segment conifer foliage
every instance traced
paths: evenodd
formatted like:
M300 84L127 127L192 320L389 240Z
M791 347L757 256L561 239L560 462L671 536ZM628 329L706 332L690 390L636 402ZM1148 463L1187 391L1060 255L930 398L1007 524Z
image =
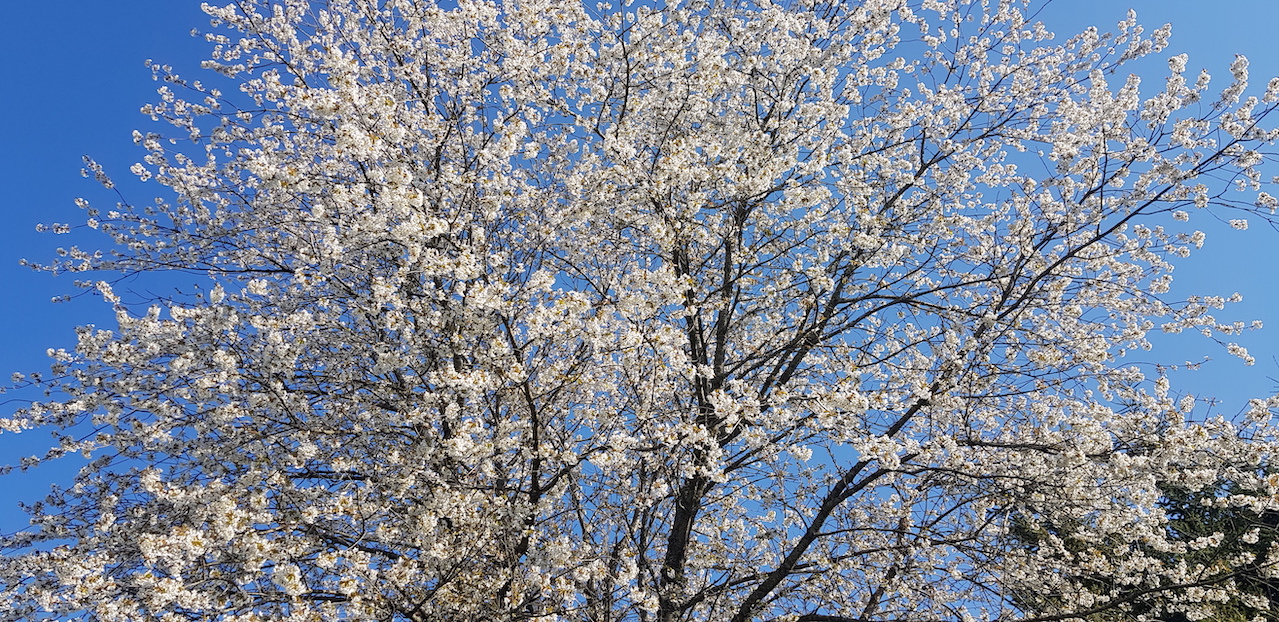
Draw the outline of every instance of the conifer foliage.
M80 329L74 352L56 352L49 397L2 420L5 430L65 429L48 459L74 451L93 456L75 482L32 507L32 527L0 540L0 619L80 616L90 620L582 620L846 621L1003 620L1150 611L1150 601L1193 618L1230 599L1269 606L1206 553L1221 541L1208 536L1184 557L1160 491L1236 490L1213 507L1272 513L1279 479L1258 468L1273 451L1272 400L1256 400L1237 421L1206 417L1137 357L1152 330L1205 332L1205 346L1252 361L1234 337L1244 327L1215 318L1227 298L1168 296L1172 267L1204 243L1196 220L1267 221L1278 204L1263 185L1279 82L1252 89L1243 56L1223 79L1188 70L1187 57L1165 54L1170 29L1143 30L1131 14L1115 30L1056 37L1022 4L1005 0L794 0L580 3L573 0L244 0L205 8L213 20L207 85L155 68L166 85L145 113L172 126L134 136L146 155L132 172L158 186L158 201L87 213L88 224L110 236L101 253L75 250L48 268L83 272L116 311L118 327ZM110 287L119 277L174 270L202 275L202 291L126 305ZM1258 577L1277 562L1271 552L1229 548ZM1026 611L1028 593L1055 602L1054 613ZM1167 77L1141 83L1133 66L1155 67Z

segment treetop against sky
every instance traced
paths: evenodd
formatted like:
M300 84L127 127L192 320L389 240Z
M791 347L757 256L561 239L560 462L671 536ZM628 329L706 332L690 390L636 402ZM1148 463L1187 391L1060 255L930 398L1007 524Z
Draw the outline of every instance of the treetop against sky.
M1271 567L1270 553L1210 535L1187 541L1169 498L1192 498L1233 521L1275 510L1270 339L1250 321L1268 319L1269 287L1249 265L1272 247L1278 69L1257 29L1272 7L1239 3L1230 19L1152 3L1130 18L1110 3L830 2L583 5L569 2L244 2L197 11L191 4L24 6L6 38L24 92L7 100L16 146L4 153L15 222L48 221L52 238L14 226L10 246L46 273L12 271L11 361L17 370L0 448L33 471L5 475L23 499L38 500L50 479L62 484L24 518L4 514L0 618L83 615L90 619L713 620L1013 620L1134 614L1203 616L1267 604L1236 581L1235 566ZM1170 38L1161 16L1188 21ZM30 300L72 294L60 307Z

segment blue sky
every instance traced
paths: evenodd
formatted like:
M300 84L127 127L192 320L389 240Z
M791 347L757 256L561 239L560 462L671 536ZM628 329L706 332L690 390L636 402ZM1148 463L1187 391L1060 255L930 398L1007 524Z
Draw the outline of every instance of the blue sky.
M137 111L152 98L157 87L144 63L148 58L172 65L181 73L196 78L207 44L189 34L192 28L207 29L208 23L195 0L43 0L7 3L0 25L0 56L6 60L0 96L0 118L9 119L0 136L0 210L6 220L0 234L0 374L47 369L46 348L74 346L74 326L90 323L111 327L111 311L96 297L84 296L63 304L50 304L50 297L75 292L69 276L53 277L19 266L19 259L48 260L57 247L77 243L93 248L100 237L72 234L72 240L35 232L39 222L81 222L83 217L72 201L80 195L105 208L118 199L79 173L82 155L91 155L121 182L129 180L128 167L144 155L129 139L133 129L150 130L150 122ZM1221 401L1208 413L1235 414L1249 398L1274 391L1279 373L1279 304L1275 275L1279 264L1279 233L1257 222L1244 233L1201 220L1191 223L1210 232L1206 248L1177 269L1175 293L1244 294L1245 301L1220 314L1221 319L1262 320L1269 328L1237 338L1258 360L1251 368L1196 335L1158 339L1155 350L1137 360L1170 362L1212 359L1201 371L1175 376L1175 388ZM1093 24L1106 31L1132 6L1150 29L1171 21L1174 25L1172 47L1162 57L1183 52L1190 54L1189 75L1205 67L1223 83L1235 53L1248 55L1253 79L1258 85L1279 74L1279 54L1273 25L1279 20L1279 2L1267 0L1055 0L1040 16L1059 35L1069 35ZM72 464L0 480L0 531L11 531L25 524L15 503L40 497L50 481L67 481ZM0 433L0 464L40 451L50 441L44 432L16 437ZM121 183L130 202L144 203L161 190L158 186ZM1146 88L1160 89L1159 76L1150 76ZM0 406L0 413L10 412L16 404Z

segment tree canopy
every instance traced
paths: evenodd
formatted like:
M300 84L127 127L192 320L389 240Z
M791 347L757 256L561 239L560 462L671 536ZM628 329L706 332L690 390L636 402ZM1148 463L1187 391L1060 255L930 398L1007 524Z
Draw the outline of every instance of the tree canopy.
M1214 622L1247 622L1272 618L1270 602L1279 597L1279 575L1274 570L1270 552L1279 538L1279 512L1236 504L1235 497L1257 497L1257 491L1243 491L1234 486L1214 484L1193 491L1161 486L1159 506L1165 513L1167 542L1143 552L1173 563L1184 563L1202 568L1208 583L1229 583L1229 589L1216 590L1209 596L1176 590L1157 590L1094 569L1076 578L1091 591L1125 600L1128 607L1107 609L1086 617L1091 622L1125 622L1142 618L1177 622L1204 619ZM1118 536L1105 543L1074 538L1078 524L1056 525L1030 520L1021 525L1015 520L1012 534L1027 546L1065 556L1095 555L1100 546L1108 548L1103 555L1115 555L1133 546L1144 547L1145 542L1132 543ZM1041 614L1059 612L1065 604L1058 595L1026 591L1018 594L1022 608ZM1186 608L1184 603L1197 597L1204 599L1199 607Z
M1250 89L1247 60L1239 56L1224 80L1186 73L1186 56L1164 56L1170 29L1143 30L1132 14L1114 30L1057 37L1019 2L960 0L581 2L557 0L241 0L205 9L214 21L205 83L154 67L166 84L144 113L172 129L134 134L145 156L132 173L163 188L158 200L103 210L85 201L86 225L110 236L101 252L73 248L46 268L76 272L116 310L117 327L80 327L75 351L54 351L54 372L37 381L51 396L0 421L6 431L62 429L48 460L73 452L92 456L73 484L31 506L31 528L0 539L0 618L81 617L91 620L712 620L884 621L1055 620L1160 612L1197 618L1232 598L1266 612L1266 595L1240 585L1235 565L1270 574L1275 553L1179 534L1165 493L1206 494L1221 512L1273 516L1279 479L1261 467L1273 463L1275 398L1254 400L1237 420L1201 417L1156 366L1137 362L1152 331L1205 333L1205 344L1252 362L1235 338L1246 326L1215 317L1230 298L1169 296L1172 269L1204 243L1196 220L1270 221L1279 202L1265 191L1279 81ZM172 271L196 274L203 285L129 305L111 287L118 279ZM1164 81L1144 85L1131 67L1167 62ZM109 187L110 176L90 160L87 171Z

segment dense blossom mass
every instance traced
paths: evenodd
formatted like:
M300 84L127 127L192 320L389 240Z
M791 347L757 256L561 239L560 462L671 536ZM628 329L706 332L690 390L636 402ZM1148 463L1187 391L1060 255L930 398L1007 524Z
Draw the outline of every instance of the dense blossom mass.
M1171 490L1223 515L1274 513L1279 477L1271 473L1276 398L1255 400L1236 420L1209 416L1142 356L1152 331L1204 333L1206 347L1253 362L1236 335L1246 327L1216 317L1229 298L1169 296L1172 266L1205 242L1195 220L1219 218L1239 229L1271 218L1278 201L1263 189L1279 82L1252 88L1243 56L1217 79L1165 51L1171 29L1144 30L1131 14L1113 30L1057 37L1012 0L793 0L579 3L575 0L240 0L209 12L213 50L204 84L154 67L165 87L143 111L167 130L134 134L146 155L132 173L164 188L156 201L101 210L85 202L87 225L111 236L102 253L73 248L46 269L81 272L116 310L117 328L81 327L75 351L54 351L54 371L37 381L51 396L0 421L6 433L60 428L63 442L38 461L78 452L92 457L75 481L31 507L31 527L0 539L0 618L104 620L968 621L1134 615L1204 617L1227 601L1266 611L1265 595L1238 586L1236 567L1267 577L1279 556L1258 548L1255 529L1178 538L1165 496ZM118 278L174 270L203 275L205 286L136 305L112 292Z

